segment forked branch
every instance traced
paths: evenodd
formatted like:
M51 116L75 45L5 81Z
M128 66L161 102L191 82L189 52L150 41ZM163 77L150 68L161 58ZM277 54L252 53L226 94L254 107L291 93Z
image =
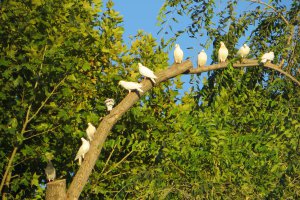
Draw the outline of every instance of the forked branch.
M141 82L143 92L138 93L134 92L129 93L108 115L104 117L98 127L91 145L89 152L86 154L85 159L73 179L67 192L67 199L70 200L78 199L85 185L86 184L94 166L103 147L105 141L110 131L114 125L122 116L126 112L148 91L160 83L168 80L176 76L183 74L195 74L208 71L224 68L229 64L225 63L216 64L200 68L192 68L193 66L192 62L188 60L180 64L173 65L167 69L160 72L156 73L157 78L155 86L151 81L146 79ZM300 87L300 82L291 75L289 73L285 72L276 65L269 63L267 63L262 66L275 70L288 77L293 81ZM233 64L233 67L250 67L261 66L258 60L245 60L245 63L238 64Z

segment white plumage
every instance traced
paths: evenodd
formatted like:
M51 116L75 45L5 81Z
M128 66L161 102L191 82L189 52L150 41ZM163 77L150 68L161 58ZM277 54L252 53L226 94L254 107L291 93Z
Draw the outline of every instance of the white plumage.
M218 61L221 62L225 62L227 58L228 54L228 50L223 42L220 42L221 45L218 52Z
M90 141L92 141L95 133L96 132L96 128L92 125L94 124L88 123L88 128L86 130L87 136Z
M203 49L198 55L198 67L202 67L205 66L205 65L207 61L207 55Z
M184 56L182 49L181 49L179 44L176 44L175 47L174 53L174 57L175 63L180 64L178 63L182 63L183 59L183 54Z
M140 74L144 76L145 77L146 77L150 78L153 83L156 83L154 79L158 78L156 77L158 76L155 76L154 72L145 66L144 66L140 63L138 63L139 69Z
M106 99L105 102L107 109L107 111L111 111L115 103L114 99Z
M51 161L49 160L45 169L46 177L48 181L49 182L54 181L56 177L56 171Z
M143 92L143 90L141 90L142 86L140 83L134 82L129 82L125 81L121 80L123 81L119 81L119 85L120 85L129 91L130 94L131 90L138 90L139 92Z
M78 151L76 156L75 159L76 161L78 158L79 162L79 165L81 165L82 161L82 159L84 159L85 154L89 151L90 145L89 141L82 137L81 140L82 140L82 144Z
M268 61L273 61L274 59L274 52L270 51L272 52L270 52L263 54L262 58L261 56L261 61L262 63L266 63Z
M244 58L249 54L250 50L250 49L247 44L243 44L243 46L238 50L237 55L240 56L242 57L240 58Z

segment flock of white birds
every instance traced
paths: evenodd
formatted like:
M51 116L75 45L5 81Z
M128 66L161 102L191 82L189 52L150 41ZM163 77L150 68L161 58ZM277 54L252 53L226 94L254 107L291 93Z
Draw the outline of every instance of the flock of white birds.
M96 129L91 123L88 123L88 129L87 127L86 132L88 139L87 141L84 137L81 137L82 144L77 153L75 159L79 161L80 166L85 155L89 150L90 148L90 143L93 139ZM138 62L139 72L145 78L149 78L155 85L157 77L152 70ZM118 85L120 85L130 92L133 90L136 90L140 92L143 92L142 88L142 84L137 82L130 82L121 80ZM225 62L228 56L228 50L223 42L220 42L220 47L218 51L218 60L220 63ZM184 54L179 44L176 44L174 51L174 60L176 64L182 63ZM49 182L55 179L56 173L52 163L49 161L45 170L47 178ZM198 63L197 62L198 67L204 67L207 61L207 55L203 49L198 55L197 59ZM241 57L242 59L248 57L246 56L250 53L250 49L246 43L238 50L237 55ZM273 61L274 57L274 53L272 51L262 55L261 60L262 63L266 63L268 61ZM107 106L108 111L111 111L114 104L114 99L107 99L105 102Z
M79 149L76 155L75 160L79 159L78 160L80 166L84 158L85 154L89 151L90 147L90 142L93 140L95 132L96 132L96 128L95 127L92 123L88 123L88 129L87 127L86 132L88 139L87 141L84 137L81 137L82 144Z
M122 80L120 81L119 82L119 86L120 85L130 92L133 90L136 90L140 92L143 92L142 88L142 84L137 82L130 82ZM146 78L146 77L151 79L151 80L155 85L155 79L157 79L153 71L148 68L148 67L144 66L140 63L138 63L139 69L140 74ZM223 63L221 62L226 62L226 60L228 56L228 50L225 45L224 42L220 42L220 47L218 51L218 62ZM179 44L175 44L174 55L174 60L176 64L178 64L182 63L184 54L182 49L181 49ZM204 67L207 61L207 55L203 49L198 55L197 59L198 63L198 67ZM247 56L250 52L250 47L246 44L245 44L238 50L237 55L241 57L242 59L247 57ZM266 53L261 57L261 61L262 63L266 63L268 61L273 61L274 59L274 54L271 50L271 52Z

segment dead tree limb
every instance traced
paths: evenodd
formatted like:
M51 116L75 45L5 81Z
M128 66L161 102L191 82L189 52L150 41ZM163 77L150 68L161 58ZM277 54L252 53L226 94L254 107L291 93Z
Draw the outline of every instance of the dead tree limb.
M227 67L228 63L221 63L199 68L193 68L192 69L193 65L191 61L188 60L180 64L173 65L167 69L155 74L158 78L155 85L148 79L143 80L141 83L143 85L142 89L144 92L140 93L132 92L127 95L108 115L103 118L98 127L93 140L89 151L86 155L84 161L77 172L72 181L67 191L67 200L74 200L78 199L85 185L100 154L103 147L105 141L109 133L114 125L122 116L126 112L148 91L161 82L165 81L181 74L197 74L203 72L219 69ZM266 63L263 65L260 64L258 60L244 60L244 63L237 63L233 64L233 67L253 67L260 66L273 69L284 75L288 77L293 81L300 87L300 82L288 73L279 68L280 67L271 63Z
M122 115L132 107L140 98L142 96L154 86L150 80L146 79L141 82L142 86L143 84L142 90L145 92L141 93L131 92L110 112L110 114L104 117L98 127L93 140L89 151L86 155L84 161L74 177L67 192L67 199L70 200L78 199L89 177L96 162L101 151L105 141L110 131L116 122L120 119ZM194 66L189 60L179 64L174 65L167 69L160 72L156 73L158 79L156 79L156 85L160 83L176 76L182 74Z

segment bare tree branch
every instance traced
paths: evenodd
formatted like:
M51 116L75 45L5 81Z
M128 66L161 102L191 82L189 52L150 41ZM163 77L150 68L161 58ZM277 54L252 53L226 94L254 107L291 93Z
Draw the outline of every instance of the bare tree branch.
M290 74L281 69L278 65L273 64L269 62L268 62L263 65L260 64L258 60L247 59L249 60L244 60L244 63L233 63L233 67L237 68L244 67L255 67L260 66L272 69L284 75L289 78L299 86L300 86L300 81L299 81L294 77ZM199 68L193 68L186 72L186 74L198 74L202 72L205 72L219 69L226 68L228 64L226 61L225 63L221 63L215 64L212 65Z
M87 182L88 178L90 175L95 164L102 149L104 143L110 131L115 123L120 119L122 115L132 107L140 98L143 95L154 86L150 80L146 79L141 82L142 86L143 84L142 90L145 92L139 93L131 92L111 111L109 115L105 116L99 125L96 132L89 151L86 155L84 160L78 171L74 177L67 192L67 199L71 200L78 199L82 191L84 186ZM189 60L180 64L176 64L165 70L157 73L156 74L158 78L156 81L156 85L160 83L183 73L192 68L193 64Z
M83 162L73 179L67 192L67 199L70 200L78 199L89 177L101 151L103 147L105 141L110 131L116 122L121 118L123 114L127 111L148 91L154 87L154 85L149 79L145 79L140 83L143 85L142 90L145 92L131 92L106 116L103 119L100 123L95 134L94 140L91 142L91 146L89 152L87 153ZM219 69L227 67L228 63L221 63L199 68L193 68L192 69L193 65L190 60L188 60L180 64L174 64L169 68L160 72L156 73L157 78L158 77L156 85L162 82L181 74L197 74L203 72ZM260 64L258 60L245 60L245 63L237 63L233 64L233 67L253 67L260 66L273 69L288 77L293 81L300 87L300 82L291 75L281 69L277 65L270 63L266 63L263 65Z

